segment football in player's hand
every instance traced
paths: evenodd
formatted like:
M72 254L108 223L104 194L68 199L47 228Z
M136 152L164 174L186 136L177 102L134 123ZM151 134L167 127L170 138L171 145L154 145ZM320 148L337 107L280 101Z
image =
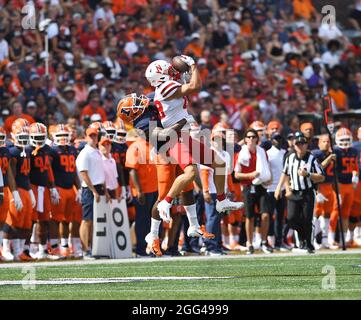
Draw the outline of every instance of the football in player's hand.
M172 63L173 68L179 72L183 73L189 71L189 66L182 60L180 56L175 56L172 60L171 65Z

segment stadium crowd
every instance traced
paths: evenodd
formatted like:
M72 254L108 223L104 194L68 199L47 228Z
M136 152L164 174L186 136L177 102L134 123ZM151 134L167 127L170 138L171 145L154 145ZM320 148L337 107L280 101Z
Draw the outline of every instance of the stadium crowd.
M195 0L159 0L155 1L91 0L74 1L70 0L8 1L2 0L0 14L0 124L4 129L3 149L7 140L22 133L16 120L22 118L31 123L43 123L47 128L48 138L55 140L56 134L64 134L69 129L72 133L71 143L79 149L90 134L89 127L97 127L101 121L106 132L114 130L111 139L119 139L116 144L142 143L130 124L117 120L117 103L125 96L134 92L146 95L154 91L144 76L147 66L154 60L169 61L180 53L194 58L202 80L201 91L189 97L188 112L194 116L201 129L221 129L235 145L231 171L236 168L238 154L250 127L256 130L260 145L264 146L268 153L272 146L287 153L292 149L296 133L302 132L310 150L330 151L330 140L321 146L325 136L315 137L315 126L311 123L300 123L299 112L322 114L322 98L325 93L332 97L334 111L361 110L360 36L355 32L361 29L361 2L356 0L349 14L349 27L356 36L346 36L343 28L329 21L325 22L310 0L261 0L257 1ZM162 245L170 255L179 255L178 243L182 244L182 253L198 253L203 250L210 254L219 255L228 250L243 250L252 253L258 247L269 254L273 248L289 250L293 247L292 233L287 226L285 214L285 203L273 203L276 213L257 214L254 220L255 231L253 251L249 223L242 210L220 215L218 220L208 213L215 210L209 185L207 169L203 168L194 186L198 218L208 231L216 234L217 242L206 240L203 249L198 239L189 238L185 231L188 223L182 204L173 206L174 216L171 224L163 223L167 240ZM129 163L134 156L131 147L112 152L117 164L119 191L114 197L126 197L130 221L138 224L136 253L140 256L147 255L144 237L149 231L151 205L157 188L138 171L143 169ZM82 219L79 211L76 216L53 219L58 230L50 236L54 253L68 255L68 246L81 257L79 228ZM327 238L316 241L319 246L337 248L337 213L337 209L316 206L315 216L327 216L314 223L315 228L321 222L320 237ZM361 207L360 184L352 179L355 196L346 201L348 214L352 211L356 219L351 221L347 239L349 246L360 245L360 227ZM46 51L44 32L28 25L24 29L24 19L29 18L20 11L26 4L35 6L36 22L49 18L50 22L46 30L50 50ZM48 225L35 217L39 224L38 239L39 259L47 251ZM27 259L19 250L24 248L23 240L16 242L9 236L10 230L4 229L2 235L8 250L12 239L13 254L20 259ZM234 173L230 182L234 198L242 201L241 184ZM52 205L57 204L59 194L53 190L57 185L50 173L48 179L56 184L49 189ZM361 130L353 125L345 135L361 141ZM318 204L331 202L332 189L320 194L326 199L317 198ZM80 201L80 182L74 178L74 197ZM2 225L17 224L7 218L7 210L0 214ZM272 169L276 170L279 178L281 161L275 161L277 169L272 168L272 154L268 154ZM278 182L275 178L267 192L273 194ZM350 167L352 178L359 174L360 168ZM360 148L358 143L357 163L360 167ZM70 231L72 238L71 244L65 237ZM16 196L9 193L8 198L16 202ZM347 232L348 216L343 223ZM281 159L281 155L273 150L273 155ZM48 75L45 65L47 58L49 62ZM8 173L0 162L4 176ZM220 148L215 141L213 148ZM65 124L68 129L56 125ZM58 247L57 237L62 239ZM28 237L22 234L19 239Z

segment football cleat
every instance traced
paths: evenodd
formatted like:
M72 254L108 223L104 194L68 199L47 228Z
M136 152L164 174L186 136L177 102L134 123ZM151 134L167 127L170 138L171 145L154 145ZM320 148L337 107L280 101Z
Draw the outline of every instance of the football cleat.
M200 227L192 226L188 228L187 233L188 237L201 237L205 239L214 239L215 237L215 235L211 233L209 233L205 230L205 226L203 225Z
M28 254L24 252L23 252L18 255L20 256L15 257L15 261L18 261L29 262L36 260L33 258Z
M145 238L145 240L150 247L152 253L158 257L161 257L163 254L161 250L160 243L160 239L158 238L154 238L152 234L150 232Z
M221 201L216 200L216 210L220 213L228 210L232 210L231 211L240 209L244 207L244 203L242 202L233 202L226 198L227 199L225 199Z
M170 223L171 219L170 214L170 210L172 206L173 205L169 203L165 200L162 200L162 201L158 203L157 208L160 216L162 220L168 223Z
M2 253L2 260L8 262L14 261L14 255L9 251L3 250Z

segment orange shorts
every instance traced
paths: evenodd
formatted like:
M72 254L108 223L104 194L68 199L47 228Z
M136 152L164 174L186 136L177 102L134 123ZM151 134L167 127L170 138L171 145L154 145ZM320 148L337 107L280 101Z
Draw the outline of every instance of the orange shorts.
M34 209L33 210L32 217L32 221L49 221L50 217L51 205L50 196L50 192L48 188L45 188L43 200L44 206L44 212L41 213L37 211L38 203L38 186L34 185L31 185L31 190L32 188L37 203Z
M3 202L0 206L0 223L3 222L5 222L6 218L9 208L9 201L10 191L9 187L4 187L4 195Z
M9 192L9 208L7 216L5 222L10 226L15 228L26 229L31 229L32 225L32 212L33 212L31 200L29 192L26 189L18 188L17 190L22 201L23 207L21 211L17 211L15 207L13 196L11 192Z
M158 184L158 200L162 200L166 197L168 193L171 188L174 181L178 175L182 174L182 169L176 164L158 164L160 163L156 164ZM187 192L193 190L193 183L191 183L181 192Z
M354 197L353 202L351 206L350 216L353 217L361 217L361 181L360 181L356 189L354 189Z
M354 196L354 190L352 184L339 184L339 192L341 196L341 206L342 218L348 218L350 215L351 207L353 202ZM333 210L332 215L337 216L338 214L337 201L335 201Z
M325 184L320 184L317 191L326 197L329 200L322 203L316 203L315 208L315 213L317 217L321 216L330 216L335 206L336 200L337 202L336 195L336 194L333 188L333 184L329 183L323 183Z
M51 204L51 219L57 222L60 222L65 221L69 223L69 222L73 221L75 200L76 194L73 188L67 189L57 187L58 192L60 197L60 201L58 205L55 205Z

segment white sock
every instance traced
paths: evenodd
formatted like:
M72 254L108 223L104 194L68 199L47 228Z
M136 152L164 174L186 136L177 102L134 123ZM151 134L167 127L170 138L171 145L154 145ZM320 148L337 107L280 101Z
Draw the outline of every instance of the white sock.
M231 238L230 243L233 244L238 244L239 240L239 235L230 235L230 240Z
M3 240L3 231L0 231L0 244L2 244Z
M322 231L322 235L323 237L327 237L328 236L329 228L330 219L328 218L323 217L325 216L320 216L319 219L320 223L320 227Z
M355 240L354 239L354 231L348 230L347 233L346 242L351 241Z
M345 232L343 233L344 239L344 241L347 242L346 238L347 240L347 232ZM340 239L340 244L342 244L342 239Z
M64 238L61 238L61 246L64 247L68 247L68 239Z
M267 238L268 242L271 247L274 247L275 243L275 236L268 236Z
M261 233L256 232L255 235L255 243L256 245L260 245L262 241L262 238Z
M198 219L197 220L196 204L194 204L192 205L184 206L184 208L187 214L188 219L190 226L191 227L195 226L195 227L199 228Z
M37 236L36 229L37 225L38 224L34 223L32 229L32 234L30 240L31 243L38 243L39 241L38 237Z
M80 238L71 238L72 248L73 252L76 253L74 252L79 252L81 249L81 243Z
M222 234L222 241L224 245L226 245L230 244L230 236L227 236Z
M295 229L294 231L295 243L298 248L300 247L300 242L299 238L298 233Z
M360 239L361 237L361 227L356 227L354 231L355 235L355 239Z
M44 253L47 249L47 244L42 245L44 244L39 244L38 248L39 250L39 252Z
M3 239L2 243L3 245L3 251L11 252L9 251L11 251L10 246L10 241L12 240L7 239Z
M152 235L155 238L153 239L158 239L159 237L159 230L161 222L161 220L157 220L153 218L151 218L151 229L150 231Z
M30 246L30 252L34 254L38 251L38 244L36 243L31 243Z
M21 252L25 250L24 248L25 246L25 241L27 240L24 239L20 239L20 248Z
M333 244L335 241L335 232L330 231L328 234L328 240L329 244Z
M315 236L321 231L319 218L318 218L314 216L313 218L314 232L314 236Z
M21 248L20 239L13 239L12 244L13 244L13 248L14 256L18 256L21 252Z

